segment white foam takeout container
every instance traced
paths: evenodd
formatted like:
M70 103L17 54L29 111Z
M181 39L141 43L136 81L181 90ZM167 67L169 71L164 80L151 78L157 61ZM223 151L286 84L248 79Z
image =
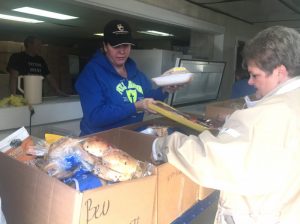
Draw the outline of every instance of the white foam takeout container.
M152 80L157 86L161 86L178 85L188 83L191 79L193 74L191 73L186 73L182 74L176 74L164 76L160 76L158 77L152 78Z

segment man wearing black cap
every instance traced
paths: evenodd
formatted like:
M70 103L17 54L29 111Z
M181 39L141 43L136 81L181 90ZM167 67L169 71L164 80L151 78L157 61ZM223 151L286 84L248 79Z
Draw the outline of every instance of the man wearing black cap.
M97 52L85 67L81 73L76 83L76 89L80 96L82 111L83 109L83 117L81 121L81 135L85 135L141 121L143 118L144 111L152 112L147 108L148 103L157 100L164 100L168 95L167 91L170 90L170 87L152 89L151 83L143 73L139 71L135 63L129 56L133 43L131 30L129 26L126 22L118 20L113 20L106 24L104 28L104 39L103 44L105 53Z

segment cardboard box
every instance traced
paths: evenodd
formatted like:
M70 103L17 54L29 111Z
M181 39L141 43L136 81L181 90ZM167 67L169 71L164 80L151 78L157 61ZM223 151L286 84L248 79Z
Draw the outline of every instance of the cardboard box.
M8 62L10 57L12 53L1 53L0 51L0 69L1 73L8 73L6 67L7 69Z
M187 210L197 202L204 199L212 193L214 192L214 190L203 187L195 183L188 177L172 165L168 163L157 166L157 208L155 209L157 213L157 224L163 224L170 223L183 214ZM140 127L151 125L164 125L174 127L178 127L182 129L186 134L194 134L196 135L200 133L196 131L166 118L158 118L149 120L126 126L120 128L122 129L135 130ZM148 138L156 139L152 136Z
M236 99L229 100L223 101L221 101L210 103L207 104L205 108L205 117L208 118L220 120L225 120L226 116L230 115L231 114L236 110L241 109L245 108L244 107L245 102L243 98L240 98Z
M155 208L157 176L155 175L129 181L117 183L91 190L85 191L82 193L49 176L45 173L37 168L26 165L0 152L0 192L4 213L8 223L37 224L83 224L142 223L151 224L156 223L155 216ZM149 136L143 135L126 130L117 129L113 129L99 134L111 143L139 159L145 158L145 152L151 151L152 140Z
M9 53L13 53L20 52L22 51L23 43L19 42L9 41L0 41L0 52Z

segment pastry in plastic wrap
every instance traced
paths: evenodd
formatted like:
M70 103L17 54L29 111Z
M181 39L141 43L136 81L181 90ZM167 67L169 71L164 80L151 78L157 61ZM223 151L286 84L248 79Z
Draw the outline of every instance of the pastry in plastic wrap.
M83 150L81 143L82 139L73 138L65 137L50 145L48 154L45 157L45 162L38 165L49 174L48 175L56 177L60 179L70 176L79 169L83 168L83 169L91 171L96 163L98 159L94 156Z
M103 154L111 148L111 145L107 143L107 142L100 138L96 136L91 136L93 137L88 137L84 139L81 143L84 150L97 157L99 157L103 156Z
M135 159L125 152L112 146L104 140L96 136L90 136L92 137L80 138L75 138L65 137L50 145L48 153L45 157L45 160L39 160L37 165L50 175L62 180L68 178L73 177L77 173L85 173L92 172L101 178L107 181L117 182L150 175L153 173L153 165L149 163L145 163Z
M184 67L175 67L171 69L170 69L158 77L152 78L152 80L156 85L161 86L177 85L181 85L187 83L191 81L193 74Z
M43 148L43 152L44 150L45 152L47 147L44 141L35 137L29 135L28 130L27 132L26 128L22 127L17 130L2 140L0 142L0 152L2 152L17 160L33 166L35 165L35 161L37 154L33 154L31 153L33 148L37 147L39 148Z
M139 177L146 176L152 173L152 169L151 164L145 163L135 159L131 156L125 152L116 148L112 148L104 154L102 158L101 162L97 163L94 168L94 173L98 175L99 177L109 181L117 182L118 181L124 181Z
M167 126L153 125L149 125L151 126L146 126L140 127L134 130L144 134L152 135L158 137L164 137L168 135L169 134L168 131L169 127Z
M132 179L132 178L136 172L139 166L138 161L136 160L128 154L121 150L119 149L113 148L108 151L102 156L102 161L95 166L94 170L97 175L102 178L106 180L113 181L123 181L127 180Z

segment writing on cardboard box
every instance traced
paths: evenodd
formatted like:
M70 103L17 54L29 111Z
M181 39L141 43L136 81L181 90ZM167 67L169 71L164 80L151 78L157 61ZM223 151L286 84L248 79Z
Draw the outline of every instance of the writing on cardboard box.
M182 173L182 172L176 169L176 170L172 172L167 176L167 181L169 182L173 180L171 179L173 179L183 174Z
M108 200L98 203L93 203L93 202L92 198L89 198L89 199L85 201L86 211L87 213L86 218L86 222L87 224L91 222L95 219L98 219L102 217L107 215L109 211L110 207L110 200Z
M137 217L132 220L131 220L129 224L139 224L140 222L140 217L139 216Z
M90 198L86 200L84 204L86 208L86 214L87 212L86 219L86 224L93 223L94 223L94 221L104 217L107 215L109 215L111 202L112 201L108 200L102 201L98 203L93 202L93 200L94 199ZM129 224L139 224L140 222L140 217L138 216L129 221Z

